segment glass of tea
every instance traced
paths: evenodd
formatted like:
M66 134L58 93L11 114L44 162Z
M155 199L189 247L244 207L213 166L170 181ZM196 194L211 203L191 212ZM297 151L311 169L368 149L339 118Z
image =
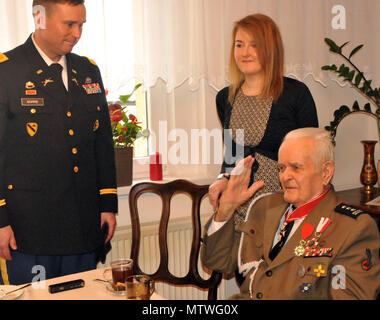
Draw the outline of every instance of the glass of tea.
M104 271L104 278L110 282L114 291L125 291L125 283L127 278L133 274L133 259L120 259L111 262L111 266Z
M149 300L155 289L154 281L149 276L143 275L134 275L127 278L125 283L126 299L131 300Z

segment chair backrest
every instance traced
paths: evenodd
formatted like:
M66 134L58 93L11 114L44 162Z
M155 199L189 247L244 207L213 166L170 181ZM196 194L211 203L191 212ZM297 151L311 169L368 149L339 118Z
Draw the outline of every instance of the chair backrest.
M213 271L210 277L206 280L201 277L198 270L198 260L200 248L201 236L200 207L202 199L208 192L208 185L197 185L185 180L176 180L168 183L159 183L145 182L134 185L131 189L129 195L129 201L132 229L132 239L131 258L134 262L133 267L134 274L145 274L140 268L138 260L139 256L140 242L141 234L139 216L137 205L138 197L144 193L154 193L160 196L162 203L162 209L159 227L159 236L160 264L157 270L154 274L148 274L152 279L176 285L193 285L199 288L208 289L208 300L217 300L217 289L223 274ZM170 202L174 193L185 193L191 196L192 202L192 220L193 234L192 243L189 260L189 270L185 277L176 277L169 271L168 266L167 228L170 215Z

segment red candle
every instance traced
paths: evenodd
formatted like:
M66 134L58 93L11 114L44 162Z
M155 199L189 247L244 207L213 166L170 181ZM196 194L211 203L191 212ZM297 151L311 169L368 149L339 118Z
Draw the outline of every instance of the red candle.
M161 155L159 152L155 152L149 156L150 160L150 180L155 181L162 180L162 162Z

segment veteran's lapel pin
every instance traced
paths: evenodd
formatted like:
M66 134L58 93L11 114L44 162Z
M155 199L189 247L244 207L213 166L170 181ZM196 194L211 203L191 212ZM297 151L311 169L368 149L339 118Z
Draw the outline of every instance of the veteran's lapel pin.
M89 77L86 77L85 82L85 84L90 84L92 81L93 80Z
M27 83L26 81L25 88L27 89L31 89L35 88L35 86L33 82L29 81Z
M38 124L33 122L30 122L26 124L27 134L28 132L29 136L33 137L37 132L38 128Z

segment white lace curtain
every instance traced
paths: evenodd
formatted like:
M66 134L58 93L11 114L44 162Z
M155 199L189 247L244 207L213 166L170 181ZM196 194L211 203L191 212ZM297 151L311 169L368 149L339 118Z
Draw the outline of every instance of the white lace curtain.
M307 1L301 0L134 0L134 14L136 30L136 77L148 87L153 86L159 77L166 81L168 92L187 81L191 88L197 89L201 78L205 78L211 86L218 90L225 86L227 79L230 38L233 22L249 14L258 12L266 14L273 18L280 28L284 42L286 58L286 74L302 80L310 74L315 80L326 86L331 73L321 70L322 65L333 63L341 64L342 60L330 53L324 41L326 37L333 39L338 45L350 40L349 50L360 44L364 44L363 54L356 54L355 59L365 72L370 66L375 68L373 76L380 71L378 61L379 44L377 40L380 24L378 17L380 10L380 0L342 0L338 2L334 0Z
M135 80L143 82L145 89L154 86L159 78L165 80L168 93L185 82L193 89L198 89L200 79L205 79L212 88L220 89L227 83L230 36L233 22L248 14L258 12L271 16L279 25L284 41L286 57L286 74L302 80L309 75L324 85L328 84L327 79L332 74L321 70L323 64L342 63L341 59L329 53L323 39L328 36L339 44L350 41L347 50L359 44L364 44L363 52L356 55L355 60L364 71L370 72L369 78L380 73L380 66L377 62L379 50L378 36L380 23L378 17L380 10L380 0L342 0L338 2L334 0L307 1L301 0L86 0L87 20L81 41L74 50L78 53L89 56L97 62L101 69L105 84L111 92L121 90L132 85ZM31 14L31 0L0 0L0 51L4 52L25 41L26 37L33 31L33 20ZM338 19L345 14L345 22ZM337 27L346 29L334 29L332 22Z

